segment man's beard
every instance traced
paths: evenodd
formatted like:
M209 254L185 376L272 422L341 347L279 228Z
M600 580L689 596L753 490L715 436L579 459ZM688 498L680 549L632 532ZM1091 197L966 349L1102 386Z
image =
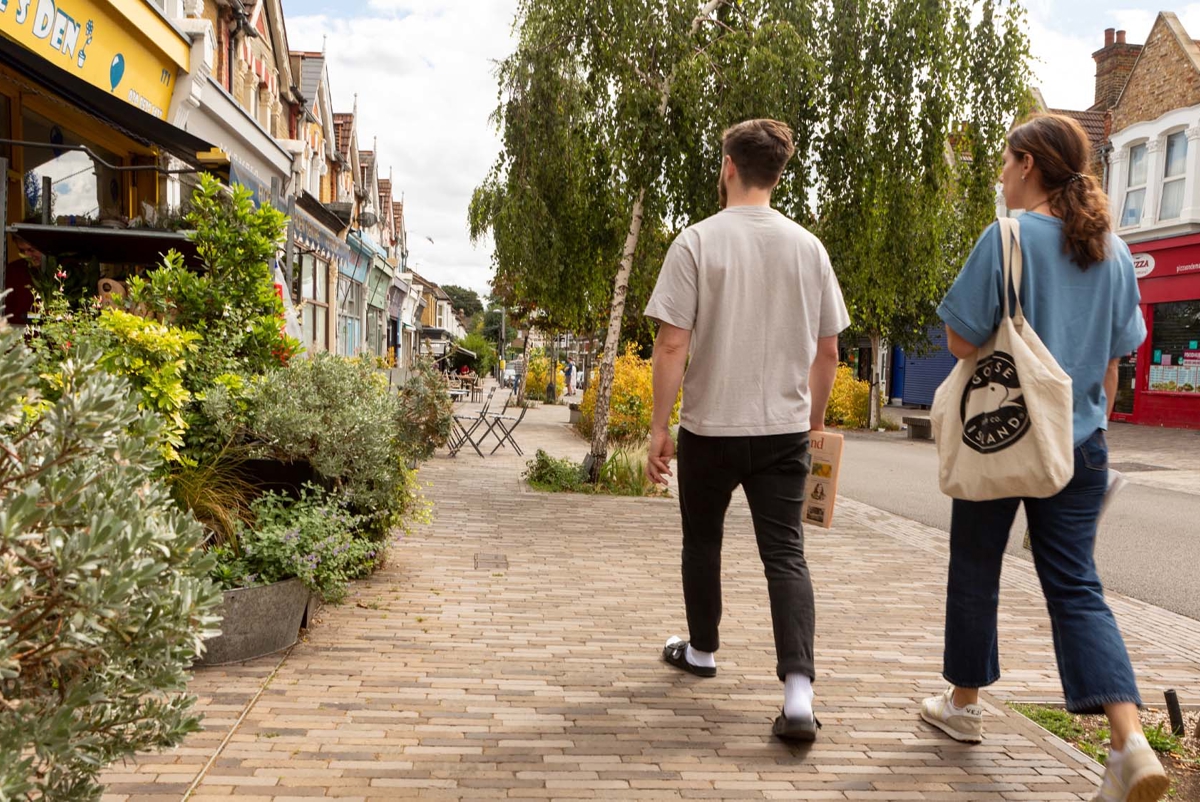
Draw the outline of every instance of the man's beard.
M723 210L727 207L728 198L727 195L727 189L725 177L725 172L722 164L722 168L719 174L718 185L718 192L719 208Z

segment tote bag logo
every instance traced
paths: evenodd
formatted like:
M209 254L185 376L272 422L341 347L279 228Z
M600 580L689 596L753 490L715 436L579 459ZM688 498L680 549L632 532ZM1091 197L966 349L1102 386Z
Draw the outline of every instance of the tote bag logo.
M1029 429L1030 419L1014 360L1009 354L998 351L978 362L976 369L962 396L960 412L963 428L963 441L970 448L982 454L998 452L1010 447L1022 438Z

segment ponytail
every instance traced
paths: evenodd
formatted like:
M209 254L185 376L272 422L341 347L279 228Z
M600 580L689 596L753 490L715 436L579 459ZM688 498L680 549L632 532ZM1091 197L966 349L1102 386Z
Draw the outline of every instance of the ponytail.
M1084 173L1075 173L1067 179L1066 184L1051 197L1050 206L1063 220L1064 250L1070 253L1072 261L1085 271L1094 264L1105 260L1109 254L1111 222L1107 198L1094 177Z
M1007 137L1010 149L1015 153L1031 155L1041 174L1043 184L1048 192L1051 210L1063 221L1064 249L1079 268L1085 270L1109 257L1111 222L1107 197L1094 177L1087 172L1092 160L1092 149L1086 134L1077 121L1064 115L1044 114L1035 116L1012 130Z

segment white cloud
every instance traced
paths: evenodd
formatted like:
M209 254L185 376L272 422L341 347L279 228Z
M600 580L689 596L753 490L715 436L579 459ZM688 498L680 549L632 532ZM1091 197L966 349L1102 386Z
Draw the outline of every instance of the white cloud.
M474 249L467 235L467 209L472 190L484 179L499 149L497 134L488 120L498 101L494 62L507 56L516 47L511 28L517 0L374 0L362 16L331 18L321 16L293 17L288 20L289 41L294 49L319 50L325 37L335 111L349 111L358 95L359 147L369 150L377 136L381 175L393 168L394 195L404 197L410 247L410 265L431 280L486 291L491 278L491 252L486 245Z

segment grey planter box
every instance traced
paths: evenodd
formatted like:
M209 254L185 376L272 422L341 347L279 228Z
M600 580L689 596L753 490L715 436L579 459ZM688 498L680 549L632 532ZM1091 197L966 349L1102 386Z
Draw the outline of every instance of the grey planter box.
M269 585L225 591L220 613L223 619L220 626L222 634L205 642L205 654L197 661L196 666L213 666L246 661L288 648L296 642L305 613L310 603L310 592L298 578Z
M569 423L572 425L579 423L581 419L580 403L571 403L569 406Z

